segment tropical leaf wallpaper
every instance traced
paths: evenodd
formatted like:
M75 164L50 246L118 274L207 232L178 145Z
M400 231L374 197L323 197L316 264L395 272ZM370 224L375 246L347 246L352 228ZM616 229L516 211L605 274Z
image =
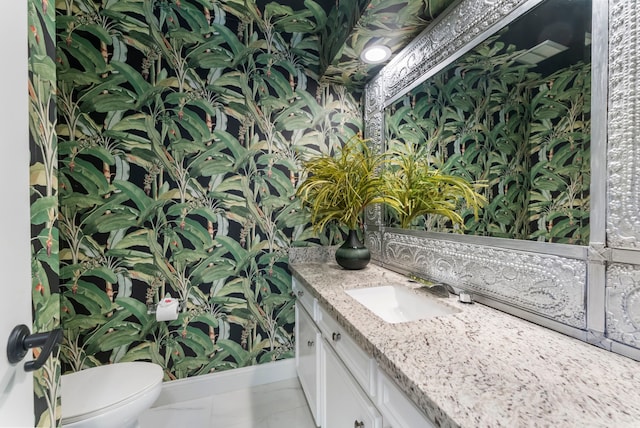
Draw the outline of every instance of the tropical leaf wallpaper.
M348 86L353 91L360 92L367 81L378 72L382 64L375 65L364 63L359 56L364 49L372 43L387 46L394 52L398 52L423 30L431 24L455 0L370 0L348 1L343 0L336 3L336 7L331 11L328 20L332 25L327 25L322 44L321 67L322 81L330 82Z
M387 108L385 114L387 137L391 142L419 142L426 145L433 158L432 163L444 172L462 176L471 181L483 182L488 185L479 191L490 201L477 220L469 209L465 214L465 233L478 235L586 245L589 237L590 131L590 63L581 61L549 73L542 73L531 65L519 63L513 59L523 52L501 42L497 36L485 42ZM450 224L438 217L428 217L416 226L428 231L450 231Z
M327 18L324 10L311 0L296 9L273 2L263 7L251 0L61 0L56 2L60 213L62 316L65 338L61 354L65 372L122 361L149 360L163 366L166 381L293 357L293 302L286 256L290 246L332 242L332 236L316 238L308 226L308 216L293 196L301 179L301 161L313 153L330 152L362 127L360 102L343 87L318 83L319 37ZM176 322L156 322L152 311L159 299L168 294L181 300L184 305Z
M55 53L55 9L45 1L28 0L28 18L29 80L28 85L30 149L31 155L30 170L31 224L31 247L33 323L32 332L47 332L60 327L60 298L58 282L59 267L58 192L58 172L56 122L56 76ZM52 355L42 368L34 372L35 416L36 426L55 426L59 424L60 414L60 395L59 391L60 361L57 355Z

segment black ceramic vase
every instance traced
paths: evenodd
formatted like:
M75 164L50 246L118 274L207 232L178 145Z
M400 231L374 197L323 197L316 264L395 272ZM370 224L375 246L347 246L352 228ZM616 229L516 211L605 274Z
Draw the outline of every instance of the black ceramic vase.
M352 270L357 270L365 268L370 260L370 252L366 246L359 240L356 230L352 229L348 232L348 236L344 243L336 250L335 257L338 264L345 269Z

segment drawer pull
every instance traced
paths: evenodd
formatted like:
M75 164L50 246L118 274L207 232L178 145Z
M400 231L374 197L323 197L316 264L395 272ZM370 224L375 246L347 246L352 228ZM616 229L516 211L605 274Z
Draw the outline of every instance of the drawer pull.
M354 428L364 428L365 425L363 421L354 420Z
M333 332L332 335L332 340L336 342L340 340L341 338L341 333L337 332Z
M300 290L297 292L297 296L300 298L304 295L304 291Z
M314 346L314 342L313 340L309 340L307 343L308 347L312 347Z

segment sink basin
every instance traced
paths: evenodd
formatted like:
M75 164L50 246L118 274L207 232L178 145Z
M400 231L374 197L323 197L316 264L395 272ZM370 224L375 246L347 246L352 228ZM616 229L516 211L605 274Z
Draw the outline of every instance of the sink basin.
M434 298L419 293L405 286L399 285L386 285L366 288L345 290L347 294L352 297L375 314L388 323L399 323L424 319L451 314L459 312L459 310L446 304L440 302Z

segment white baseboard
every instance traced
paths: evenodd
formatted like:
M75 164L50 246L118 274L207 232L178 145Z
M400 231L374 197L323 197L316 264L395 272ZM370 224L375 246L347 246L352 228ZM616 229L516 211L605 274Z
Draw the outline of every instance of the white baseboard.
M164 383L158 400L154 403L153 407L157 407L201 398L208 396L280 381L296 378L297 376L294 358L220 372L171 381Z

